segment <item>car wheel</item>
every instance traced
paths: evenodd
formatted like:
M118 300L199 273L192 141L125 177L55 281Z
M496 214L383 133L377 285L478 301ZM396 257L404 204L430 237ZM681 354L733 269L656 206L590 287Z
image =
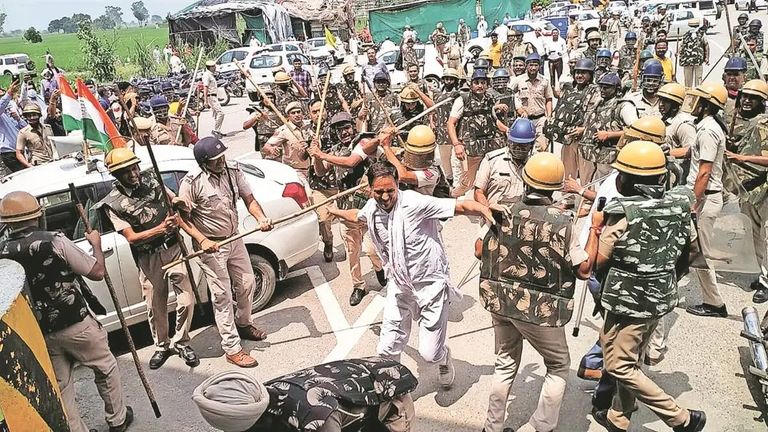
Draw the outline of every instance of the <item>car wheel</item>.
M256 312L264 308L271 299L274 294L276 285L276 273L271 263L265 258L252 252L249 256L255 277L255 286L252 305L252 312Z

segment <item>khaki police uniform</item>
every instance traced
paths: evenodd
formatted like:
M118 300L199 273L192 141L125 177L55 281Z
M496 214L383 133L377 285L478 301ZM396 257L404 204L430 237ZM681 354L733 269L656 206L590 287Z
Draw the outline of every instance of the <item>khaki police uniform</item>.
M17 137L16 150L22 151L22 154L25 150L28 152L27 159L30 164L35 165L41 165L50 162L54 160L54 152L50 138L54 133L49 125L41 123L37 128L32 128L32 126L28 125L21 129Z
M281 155L281 162L296 170L305 185L308 186L308 172L310 164L310 158L307 149L312 133L307 127L309 123L306 122L299 127L292 123L285 124L276 129L274 134L267 142L263 152L273 154L277 152ZM297 140L299 136L302 140Z
M213 113L214 123L214 127L213 131L220 133L224 118L224 113L218 99L217 94L218 90L215 76L211 71L207 70L203 73L202 79L203 85L207 88L208 94L207 103Z
M222 338L222 347L226 354L233 355L242 350L238 333L236 327L246 327L252 325L251 310L255 285L255 279L248 252L242 239L220 246L217 252L202 254L201 259L201 268L206 277L213 298L214 314L217 327ZM235 163L228 161L225 171L218 175L207 172L199 168L191 171L182 181L178 196L192 205L188 220L203 234L212 241L221 241L237 233L238 227L238 215L236 206L238 199L253 195L250 187L243 173ZM237 302L233 306L233 291Z
M638 118L649 116L653 116L658 118L662 118L659 108L659 99L658 97L654 103L648 100L643 93L643 89L627 95L625 99L632 101L637 109L638 114Z
M489 204L494 204L503 198L512 199L518 198L522 196L525 188L522 176L523 166L515 163L510 154L508 148L504 148L491 152L487 153L480 163L475 180L474 187L483 191L488 199Z
M553 91L549 82L540 74L536 77L532 79L526 74L523 79L516 81L513 85L513 90L516 94L515 99L515 107L522 107L526 110L528 119L536 126L536 136L535 149L538 151L546 151L548 146L547 140L543 133L543 128L546 122L546 102L553 100Z

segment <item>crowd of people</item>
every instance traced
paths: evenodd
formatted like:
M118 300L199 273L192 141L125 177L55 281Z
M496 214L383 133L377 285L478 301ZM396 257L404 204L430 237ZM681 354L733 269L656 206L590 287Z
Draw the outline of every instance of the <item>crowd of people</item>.
M368 254L380 285L388 287L376 357L320 364L264 383L234 371L215 375L198 386L192 398L209 424L224 431L339 431L357 422L372 423L391 431L409 431L416 415L410 394L418 382L399 360L416 321L421 358L436 367L440 388L451 389L456 373L446 338L449 304L461 295L452 283L441 231L445 220L464 214L479 222L473 250L480 263L480 301L492 316L496 359L483 431L501 432L525 339L543 356L546 372L537 408L521 431L551 431L557 427L571 363L564 325L572 320L577 280L585 280L604 322L598 340L579 362L578 377L598 381L591 407L594 420L610 431L627 431L638 400L676 432L703 431L707 417L702 411L683 408L646 375L641 366L663 362L671 323L664 317L678 305L678 280L690 271L700 282L702 302L685 308L695 317L728 317L714 271L705 258L714 256L715 222L725 202L737 201L751 222L760 274L752 284L754 303L768 302L768 261L765 232L768 197L766 144L768 88L762 74L762 32L740 15L721 80L702 80L702 68L711 62L706 36L708 23L692 18L675 61L669 51L667 10L661 6L655 19L638 18L631 28L611 16L602 32L590 32L582 42L576 29L537 48L513 30L491 33L491 46L468 66L451 64L453 43L465 43L470 30L462 20L455 35L448 35L439 22L430 38L448 60L439 89L422 80L413 29L405 29L400 55L409 81L396 93L386 66L369 47L365 65L343 64L341 82L333 83L327 66L312 76L296 61L290 70L275 71L273 86L256 89L243 130L254 129L256 151L295 170L315 203L357 186L361 189L317 209L324 261L334 261L332 224L338 219L351 277L350 306L359 306L368 291L360 263L366 235L372 241ZM216 325L227 362L246 369L259 364L242 346L242 340L263 340L268 334L253 325L251 311L255 277L242 240L219 245L238 231L236 204L241 200L264 231L272 228L236 162L227 161L222 112L214 106L215 80L203 79L216 126L211 137L163 141L168 102L153 99L154 120L136 121L135 144L190 144L200 168L185 175L178 196L162 187L152 171L140 172L138 157L127 147L108 152L104 164L116 180L112 192L97 205L135 250L156 350L148 364L155 370L176 354L192 367L201 362L187 343L195 298L184 265L162 268L180 257L179 229L193 238L211 292ZM42 230L40 204L26 192L13 192L0 201L0 220L11 232L0 244L0 255L20 262L25 268L45 339L58 343L51 356L80 349L81 356L53 361L72 431L88 430L76 410L71 372L75 360L95 370L111 431L124 431L134 416L123 400L119 376L104 333L88 312L87 287L76 274L96 281L104 276L104 261L98 233L86 234L94 252L83 253L62 235ZM5 144L15 134L14 158L1 158L10 170L47 162L56 156L44 145L57 102L51 98L47 114L13 83L0 101L0 129ZM177 294L176 334L170 336L166 306L170 288ZM92 331L87 351L71 335ZM488 25L480 15L476 30L484 35ZM17 103L22 116L10 115L9 103ZM136 100L129 84L121 99ZM678 83L677 65L683 66L684 84ZM205 64L211 75L216 64Z

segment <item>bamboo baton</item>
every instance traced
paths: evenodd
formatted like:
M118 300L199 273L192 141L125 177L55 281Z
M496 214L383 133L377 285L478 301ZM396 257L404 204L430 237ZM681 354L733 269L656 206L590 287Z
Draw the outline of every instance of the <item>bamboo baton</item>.
M291 128L290 124L286 118L274 104L269 101L261 87L257 85L250 75L242 66L239 62L235 61L236 65L256 89L262 99L264 105L271 109L294 136L299 142L304 142L304 138L298 135L294 129L295 128Z
M318 143L318 147L320 147L321 140L320 139L320 132L322 124L322 117L325 111L325 107L327 94L329 86L331 74L330 71L328 71L324 85L323 92L321 100L320 112L318 116L315 137Z
M584 287L581 294L579 306L577 312L576 320L574 326L572 334L574 337L578 337L580 332L580 328L583 315L584 308L586 300L587 291L589 290L587 283L585 283ZM597 211L602 211L606 203L606 197L599 197L597 205ZM583 203L584 198L583 195L580 201L579 209ZM574 227L578 219L578 208L577 210L577 217L574 222Z
M126 337L132 356L135 365L140 379L148 397L156 418L161 417L161 413L151 388L141 365L132 337L130 333L111 279L105 265L104 279L111 297L114 304L116 313ZM75 187L73 183L69 183L69 189L73 200L80 218L84 224L86 232L91 232L92 228L89 222L83 207L77 195Z
M397 128L390 116L389 112L383 104L381 100L378 96L373 88L372 88L370 83L366 79L362 79L368 87L370 93L373 97L384 114L387 121L392 128ZM398 133L397 137L402 147L405 147L405 144L401 136Z
M404 122L395 128L399 131L409 126L420 119L436 110L438 107L443 105L449 102L454 102L454 99L449 98L435 104L414 117Z
M640 62L641 47L637 47L633 73L632 92L633 90L633 92L637 90L637 83L640 66L639 62Z
M182 112L178 113L181 119L185 119L188 108L190 102L194 87L196 84L195 77L199 68L202 57L204 50L203 46L201 45L196 64L194 72L191 77L190 82L191 80L190 86L184 106ZM176 136L176 142L179 142L180 137L181 133L181 127L179 127Z
M272 221L272 225L274 226L297 217L314 210L340 198L350 194L368 185L366 184L362 184L334 195L323 201L310 206L284 217ZM220 247L254 233L262 230L259 226L256 228L233 236L216 243ZM197 257L206 253L204 250L198 250L177 260L163 266L162 269L166 270L180 263Z

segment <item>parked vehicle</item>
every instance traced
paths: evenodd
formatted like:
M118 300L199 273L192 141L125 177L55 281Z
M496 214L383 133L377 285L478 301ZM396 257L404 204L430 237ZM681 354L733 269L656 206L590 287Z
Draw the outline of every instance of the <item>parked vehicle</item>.
M418 44L414 46L418 59L422 66L422 76L429 84L431 88L439 88L443 72L443 66L437 61L437 52L434 46L430 44L426 45ZM377 58L386 64L390 75L392 88L396 91L400 90L408 80L407 72L396 70L394 65L399 52L399 48L392 48L384 51L380 51L377 55ZM357 60L360 65L367 63L367 57L363 55Z
M581 42L586 40L586 34L592 31L599 31L600 18L597 11L588 10L570 14L569 16L575 16L577 21L582 25L582 31L580 37Z
M688 21L695 18L702 22L704 16L698 9L678 9L668 12L671 16L670 26L667 39L672 40L681 39L685 33L689 30Z
M245 88L245 83L241 73L238 69L234 71L219 74L219 78L224 82L224 88L227 93L228 94L233 97L243 97Z
M323 37L309 39L304 43L305 52L311 56L314 62L323 61L330 65L343 63L347 53L341 41L337 41L337 45L333 47L327 45L327 40Z
M217 58L216 63L216 71L220 73L225 73L234 71L238 71L235 61L239 62L242 64L248 64L253 57L261 52L268 51L269 48L261 46L263 47L242 47L233 49L226 51Z
M734 4L737 11L742 10L748 10L749 6L750 0L736 0ZM757 9L768 9L768 2L765 0L756 0L756 5Z
M258 85L274 83L274 73L282 68L287 72L291 70L293 61L296 57L301 60L303 69L309 71L312 76L316 75L315 69L318 66L313 66L308 57L301 53L281 51L283 52L266 52L253 57L247 68L253 81ZM250 93L257 92L250 80L246 80L246 91Z
M24 190L36 196L45 210L44 216L47 229L61 231L89 254L92 249L84 237L84 228L78 217L67 184L73 183L94 227L102 233L102 244L106 264L128 323L133 324L146 320L146 306L138 278L138 271L129 246L124 237L115 231L108 219L92 206L110 192L113 180L100 159L97 163L97 170L86 174L86 164L75 158L66 158L44 165L20 171L7 176L0 185L0 197L17 190ZM291 268L313 255L317 250L317 218L313 211L302 216L279 225L269 232L257 232L244 238L256 279L256 287L253 304L254 311L264 308L274 293L277 280L282 279ZM307 194L296 173L288 166L273 161L249 160L240 164L257 199L268 217L275 219L297 211L309 204ZM197 165L190 148L175 146L155 146L154 151L166 186L176 193L183 176ZM104 282L86 281L96 296L109 312L106 316L97 317L109 332L120 328L113 304ZM243 232L258 226L241 201L238 203L239 231ZM202 301L208 301L207 283L197 264L192 260L193 272ZM146 150L142 147L135 149L143 170L152 168ZM175 310L175 297L171 291L169 298L169 310Z
M34 70L35 68L34 62L25 54L9 54L0 56L0 70L4 75L11 76L23 74L35 74Z

